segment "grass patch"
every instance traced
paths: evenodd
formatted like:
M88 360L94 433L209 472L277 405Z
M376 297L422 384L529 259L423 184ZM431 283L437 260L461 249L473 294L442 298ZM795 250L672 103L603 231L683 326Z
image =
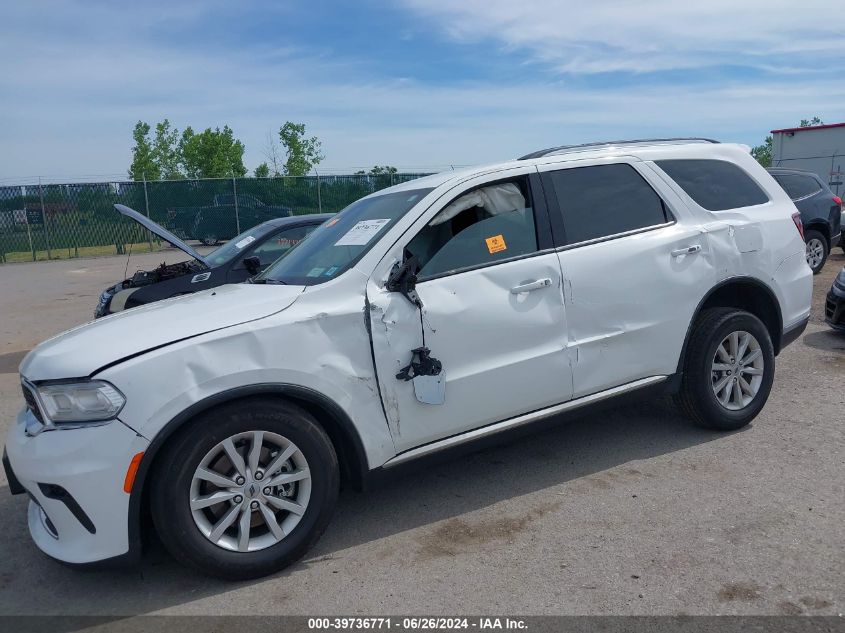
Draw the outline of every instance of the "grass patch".
M0 262L6 262L10 263L40 261L91 257L123 255L129 252L130 246L133 253L152 252L163 250L167 247L153 240L151 249L149 241L123 245L123 251L119 252L118 248L115 244L109 245L51 249L49 259L47 250L36 250L34 259L32 251L9 252L4 254L0 254Z

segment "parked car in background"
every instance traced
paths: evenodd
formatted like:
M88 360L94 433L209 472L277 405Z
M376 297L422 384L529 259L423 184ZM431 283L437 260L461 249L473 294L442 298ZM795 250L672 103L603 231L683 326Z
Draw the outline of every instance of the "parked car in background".
M219 194L214 196L212 205L196 207L176 207L168 210L171 226L179 231L184 239L196 239L207 245L214 245L220 241L230 239L236 235L239 226L241 231L271 219L292 216L292 208L281 205L267 205L253 195L247 194Z
M845 268L843 268L835 279L826 297L825 308L825 321L834 329L845 332Z
M229 285L90 323L43 342L25 357L19 370L26 404L7 436L7 476L11 493L29 494L28 527L36 545L52 557L74 564L137 556L148 512L162 542L176 559L210 574L235 579L267 575L297 560L315 543L330 521L342 480L359 487L399 466L542 420L625 398L675 394L682 413L702 426L727 432L748 425L765 405L775 377L775 356L804 331L810 314L812 282L793 202L743 147L695 139L666 139L547 149L510 162L442 173L387 188L350 204L249 284Z
M832 247L840 244L843 211L841 198L833 194L826 183L814 173L793 169L771 167L768 171L783 188L795 204L801 214L805 239L807 262L815 274L821 271Z
M151 271L138 270L133 276L107 288L101 293L94 314L95 318L169 298L188 294L229 283L239 283L259 273L294 246L332 214L317 214L274 219L251 228L204 256L173 234L145 216L123 205L114 205L120 213L134 220L191 257L191 260L170 264L163 263Z

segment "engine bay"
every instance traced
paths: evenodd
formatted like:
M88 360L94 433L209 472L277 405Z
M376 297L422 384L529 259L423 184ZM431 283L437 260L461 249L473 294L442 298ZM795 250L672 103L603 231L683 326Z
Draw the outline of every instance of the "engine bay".
M152 270L148 271L140 270L136 271L131 278L126 279L122 284L124 288L140 287L152 284L169 279L195 273L207 269L202 264L194 260L191 260L172 264L168 264L164 262Z

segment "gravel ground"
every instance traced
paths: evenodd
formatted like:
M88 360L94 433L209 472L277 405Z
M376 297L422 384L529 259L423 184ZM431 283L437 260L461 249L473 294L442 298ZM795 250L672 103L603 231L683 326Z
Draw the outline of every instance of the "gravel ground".
M139 567L121 571L82 572L65 568L40 554L28 537L25 521L26 498L10 496L5 478L0 477L0 614L430 614L503 613L534 614L835 614L845 612L845 435L844 428L845 338L823 327L822 298L845 260L839 248L815 281L814 315L805 334L778 358L775 385L767 406L753 424L738 433L718 434L693 427L664 402L648 403L573 420L545 432L398 479L371 493L342 492L336 518L308 558L274 577L233 584L205 578L179 567L155 544ZM24 352L42 339L89 318L100 289L123 276L124 258L0 265L0 431L4 432L21 403L16 367ZM133 256L133 266L148 266L162 260L162 254ZM183 257L177 252L166 254L169 262Z

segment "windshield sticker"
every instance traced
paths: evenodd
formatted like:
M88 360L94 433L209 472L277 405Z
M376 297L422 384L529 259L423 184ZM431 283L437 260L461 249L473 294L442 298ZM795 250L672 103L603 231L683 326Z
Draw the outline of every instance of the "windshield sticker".
M325 271L325 276L331 276L340 268L337 266L333 266L329 268Z
M335 243L335 246L342 246L365 245L387 224L390 222L390 219L374 219L372 220L365 220L357 222L352 228Z
M506 250L507 248L503 235L499 234L485 239L486 244L489 252L491 254Z
M308 272L307 277L318 277L322 274L325 269L326 268L320 267L316 267L314 268L313 268Z
M251 236L247 236L236 243L235 245L239 250L242 249L249 244L255 241L255 237Z

